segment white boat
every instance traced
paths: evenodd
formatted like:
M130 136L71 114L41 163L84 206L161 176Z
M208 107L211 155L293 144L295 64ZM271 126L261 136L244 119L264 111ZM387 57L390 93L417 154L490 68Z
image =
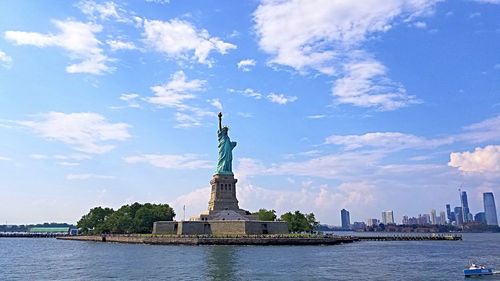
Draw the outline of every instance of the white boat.
M468 268L464 269L464 273L465 277L477 276L488 275L493 275L493 273L494 273L492 268L488 268L483 265L478 265L474 263L471 263Z

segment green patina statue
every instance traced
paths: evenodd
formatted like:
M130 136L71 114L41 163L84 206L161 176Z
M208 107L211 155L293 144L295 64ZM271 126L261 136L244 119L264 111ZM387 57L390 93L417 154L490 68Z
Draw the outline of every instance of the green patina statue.
M237 144L236 142L231 142L231 141L228 135L228 127L226 126L222 127L222 114L221 111L218 115L219 119L218 142L218 150L219 154L216 172L216 174L223 175L233 175L232 168L232 151Z

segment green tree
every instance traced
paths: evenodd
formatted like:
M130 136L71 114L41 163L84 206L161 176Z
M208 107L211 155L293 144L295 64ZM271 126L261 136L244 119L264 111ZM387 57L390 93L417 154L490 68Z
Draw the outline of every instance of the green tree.
M138 233L152 233L153 223L156 221L172 221L175 216L174 210L167 204L153 204L147 203L140 207L136 212L134 217L135 225L135 231Z
M315 220L314 214L312 213L305 215L298 210L293 213L292 212L288 212L284 214L280 217L281 220L288 222L288 227L290 232L312 232L316 227L320 223Z
M91 209L88 214L84 215L77 223L77 227L81 230L82 233L86 234L93 233L91 234L98 233L102 233L102 227L107 219L114 213L113 209L109 208L96 207Z
M133 218L132 214L134 212L130 205L125 205L121 207L110 216L106 223L102 225L103 230L109 230L110 233L135 233L135 227Z
M149 204L151 203L141 204L136 202L130 205L124 205L114 212L113 209L97 207L93 209L86 215L81 218L77 225L84 234L118 233L151 233L154 221L171 221L175 216L174 210L167 204Z
M259 209L259 211L252 214L257 215L258 215L258 219L262 221L275 221L277 217L276 212L277 211L273 210Z
M308 229L307 231L311 232L315 230L319 224L319 221L316 221L314 213L310 213L306 215L307 222L308 224Z

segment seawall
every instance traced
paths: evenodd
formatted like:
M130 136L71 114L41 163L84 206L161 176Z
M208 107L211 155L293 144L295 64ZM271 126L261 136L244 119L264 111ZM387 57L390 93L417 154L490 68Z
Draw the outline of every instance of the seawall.
M107 242L141 244L164 245L335 245L345 243L351 243L360 240L353 237L319 236L298 237L296 236L239 236L215 237L191 236L172 236L150 235L104 235L102 236L77 236L59 237L56 239L82 241Z

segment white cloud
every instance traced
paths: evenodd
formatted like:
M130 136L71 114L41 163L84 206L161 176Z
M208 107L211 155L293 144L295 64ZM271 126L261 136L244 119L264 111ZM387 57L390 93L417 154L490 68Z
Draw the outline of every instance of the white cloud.
M253 114L252 113L244 112L238 112L237 115L242 117L245 118L249 118L253 117Z
M315 115L310 115L306 117L309 119L321 119L326 117L327 116L322 114L319 114Z
M93 174L68 174L66 177L67 180L80 180L99 179L112 179L116 178L114 176L110 176Z
M81 163L73 162L69 162L61 161L63 162L58 162L56 163L62 166L65 166L70 167L79 166L80 164Z
M178 128L188 128L202 125L203 118L210 116L215 116L215 113L186 103L189 100L193 100L197 98L196 92L203 91L206 81L194 79L188 81L186 76L183 71L178 71L172 75L170 81L163 85L152 86L151 89L155 94L155 96L146 98L145 100L150 103L163 107L169 107L174 108L178 111L175 114L175 120L179 123L175 126Z
M40 154L31 154L29 157L32 159L38 160L42 160L50 158L46 155Z
M195 59L202 64L212 65L212 60L208 58L211 51L216 51L222 54L226 54L228 50L236 49L235 45L223 41L216 37L211 37L206 29L198 30L189 22L177 19L173 19L169 21L149 20L144 20L144 31L145 41L152 47L158 51L165 54L170 57L177 59L187 59L191 53L193 53L191 59Z
M273 175L302 176L317 177L329 179L339 179L348 180L359 179L361 175L372 175L377 169L377 165L381 159L386 155L380 152L373 152L361 151L359 152L349 152L337 154L323 154L320 156L302 161L291 161L275 164L267 165L254 159L246 158L240 159L235 170L238 178L244 178L259 175Z
M208 102L213 106L220 111L223 111L223 107L221 102L219 101L221 100L214 98L216 99L209 99Z
M11 161L12 159L7 157L1 156L0 157L0 161Z
M19 45L32 45L38 47L44 47L53 46L62 48L69 52L69 55L72 60L78 60L81 62L67 66L66 71L70 73L80 73L101 74L112 71L114 69L106 65L109 60L100 47L101 42L96 38L95 34L102 31L102 26L90 23L84 23L70 20L64 21L55 20L53 22L60 31L58 34L43 34L34 32L12 31L5 31L5 39Z
M127 107L135 108L139 108L142 106L138 103L138 99L141 97L137 94L133 93L128 93L130 94L123 94L120 96L120 100L124 101L127 103Z
M336 80L332 90L332 94L338 103L345 104L350 104L362 107L375 107L381 110L393 110L420 102L413 96L407 95L404 87L390 80L386 75L386 67L376 60L368 59L369 60L360 61L344 65L344 74L341 78Z
M372 36L389 30L397 19L403 19L410 20L416 16L430 13L438 0L399 0L387 1L369 0L361 1L301 0L284 1L270 0L262 3L254 13L255 27L256 31L259 36L259 45L266 52L272 55L271 63L285 65L301 71L311 68L326 74L333 74L335 70L334 63L348 51L356 48Z
M75 153L74 154L66 155L55 155L54 158L60 160L88 160L92 158L91 156L85 154L81 154Z
M269 101L275 103L283 105L296 101L298 98L295 96L286 96L282 94L270 93L267 97Z
M286 159L292 159L298 157L315 157L320 155L324 153L323 151L314 149L315 150L303 151L303 152L287 154L286 154L282 156Z
M178 71L172 75L169 82L163 85L159 85L151 87L151 90L155 93L155 97L150 97L146 99L149 102L161 106L179 108L181 109L185 107L184 102L186 100L197 98L194 92L198 92L204 90L204 86L207 81L195 79L188 81L186 76L183 71Z
M478 147L472 152L454 152L450 154L450 160L448 164L449 166L457 168L462 172L479 173L496 173L500 172L500 146L496 145L489 145L483 148Z
M60 154L52 156L53 157L43 154L33 154L29 155L30 158L36 160L44 160L52 158L59 160L75 160L77 161L84 160L92 159L92 157L88 155L84 154L74 153L73 154L65 155L60 155ZM59 164L62 163L72 163L70 162L62 162L60 161Z
M253 89L248 88L242 91L238 91L241 93L245 96L247 97L251 97L256 99L260 99L262 98L262 94L258 92L257 92Z
M82 13L83 13L87 16L92 20L96 20L98 19L102 20L115 19L119 21L123 21L124 19L119 13L119 8L117 4L111 1L109 2L103 2L99 4L94 1L81 1L76 4L76 7L80 9Z
M307 176L318 177L332 179L352 179L357 177L361 174L365 174L375 170L376 165L383 155L381 154L365 152L367 153L349 153L325 155L304 161L285 162L271 167L266 171L270 174L277 175L284 175Z
M144 0L149 3L164 4L169 4L170 2L170 0Z
M176 128L189 128L194 127L201 126L201 122L200 118L198 118L189 114L184 113L180 112L176 112L175 116L175 120L179 123L176 126Z
M137 48L133 42L124 41L118 40L107 40L106 42L110 47L112 51L121 50L133 50L137 49Z
M125 123L110 123L101 115L94 113L72 113L68 114L57 112L50 112L39 116L39 120L19 121L16 123L31 129L40 136L47 139L59 141L69 145L75 150L92 154L100 154L113 150L114 146L108 142L112 141L123 141L131 137L128 131L129 125Z
M432 140L410 134L406 134L398 132L375 132L373 133L368 133L361 135L333 135L326 138L325 144L335 144L344 146L346 150L351 150L363 147L373 147L391 149L396 150L410 148L430 148L445 144L449 144L453 142L453 138L436 139Z
M299 0L284 1L270 0L262 3L254 13L255 26L261 48L272 56L269 63L287 66L305 74L310 68L324 74L340 77L335 83L333 94L338 103L345 103L362 107L375 107L381 110L394 110L417 102L413 96L408 96L403 86L390 80L386 74L387 70L383 64L373 59L367 59L367 53L360 58L359 53L366 53L362 48L362 44L371 38L387 31L398 21L411 22L418 16L431 14L437 0L401 0L383 1L371 0L361 1Z
M210 161L200 159L200 156L195 154L179 154L181 155L173 154L142 154L144 155L132 156L127 157L123 160L128 163L147 163L156 167L168 169L203 169L214 168Z
M459 139L464 140L469 142L478 143L490 141L500 141L500 116L495 116L497 117L490 118L482 121L465 127L465 132L458 136Z
M427 25L425 22L418 21L418 22L413 23L413 25L415 28L424 29L428 26Z
M252 67L256 65L256 61L252 59L244 59L246 60L242 60L239 62L237 64L238 69L239 69L246 72L250 71Z
M13 61L11 57L6 54L6 53L1 50L0 51L0 63L3 67L7 68L7 69L11 67Z
M451 144L462 141L468 143L482 143L490 141L500 141L500 115L465 127L463 132L455 135L445 136L437 138L429 138L398 132L372 132L360 135L333 135L326 138L324 144L331 144L342 145L347 150L370 147L377 148L382 148L388 151L394 151L404 149L434 148L439 146Z

